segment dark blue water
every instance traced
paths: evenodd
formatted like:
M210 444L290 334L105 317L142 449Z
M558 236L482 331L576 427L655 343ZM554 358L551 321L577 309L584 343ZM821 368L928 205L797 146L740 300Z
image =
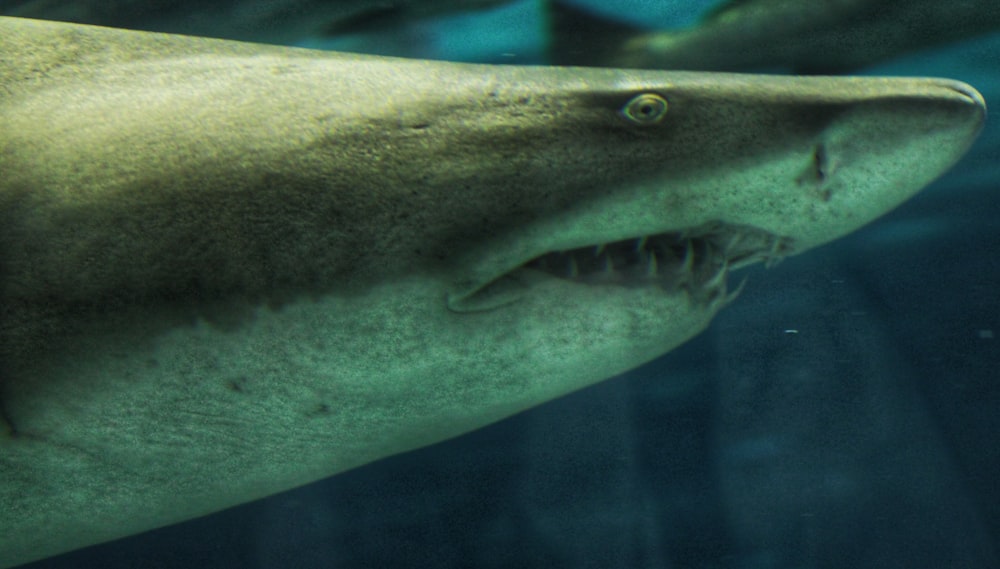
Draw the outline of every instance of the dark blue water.
M645 367L461 438L373 464L309 486L215 515L30 565L34 568L506 568L517 567L631 569L991 568L1000 566L1000 210L1000 123L992 121L968 156L954 170L907 204L862 231L769 270L753 269L744 294L699 338ZM414 55L452 59L527 62L543 57L545 34L537 5L525 1L502 11L420 24L394 33L393 41L351 38L335 45L378 51L408 47ZM991 106L1000 109L1000 34L915 54L863 71L867 74L932 75L959 78L980 89ZM668 25L689 24L709 2L589 2L634 21Z

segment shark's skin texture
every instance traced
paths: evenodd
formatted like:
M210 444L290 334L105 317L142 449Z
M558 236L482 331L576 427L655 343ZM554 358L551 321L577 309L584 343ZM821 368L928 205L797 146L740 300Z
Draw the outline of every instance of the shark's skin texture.
M734 0L719 7L696 26L679 30L651 31L608 21L562 2L555 2L551 8L553 28L552 62L557 64L626 67L631 68L715 71L792 71L797 73L828 74L849 72L909 52L971 37L1000 29L1000 3L993 0L956 0L952 2L933 0L827 0L812 2L797 0Z
M510 0L217 0L207 1L185 0L77 0L70 2L59 0L0 0L0 15L23 17L142 30L281 44L292 44L309 37L368 31L397 25L402 22L452 12L476 10L498 6Z
M341 54L0 17L0 549L3 568L217 511L466 432L635 367L676 347L703 329L731 296L725 287L726 268L802 252L856 229L896 206L951 166L970 145L985 118L982 98L968 85L941 79L799 78L652 71L468 65ZM606 275L546 253L575 249L613 267Z

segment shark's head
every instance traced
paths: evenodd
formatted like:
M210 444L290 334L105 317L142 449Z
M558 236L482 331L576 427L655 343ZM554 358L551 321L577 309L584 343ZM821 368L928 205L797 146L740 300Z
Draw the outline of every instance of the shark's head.
M574 353L594 353L593 369L602 361L620 370L667 350L702 329L716 312L736 295L726 277L735 268L797 254L851 232L897 206L953 165L976 137L986 114L982 97L966 84L939 79L818 78L565 69L557 71L511 70L511 89L529 103L519 107L513 94L502 104L516 128L492 128L481 172L505 170L504 183L482 196L490 206L470 216L489 228L468 241L455 256L447 306L455 312L482 319L513 313L524 328L562 332L554 344ZM511 217L497 220L498 211L512 211Z

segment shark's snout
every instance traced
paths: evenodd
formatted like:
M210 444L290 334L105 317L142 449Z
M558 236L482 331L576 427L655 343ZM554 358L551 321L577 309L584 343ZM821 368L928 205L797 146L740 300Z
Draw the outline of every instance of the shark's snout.
M987 112L986 102L981 94L973 87L963 82L949 79L933 79L934 84L931 95L936 104L931 112L947 125L947 129L951 131L954 142L951 146L959 155L963 154L976 138L985 123Z
M973 87L961 81L947 80L940 80L945 87L949 88L956 93L963 99L963 103L967 105L971 105L971 118L980 123L984 122L986 117L986 104L984 99L980 92Z
M974 88L962 82L945 79L867 79L853 87L858 90L854 100L798 151L799 156L771 170L762 165L750 168L756 174L744 178L745 195L756 195L758 200L780 192L777 185L756 187L754 181L782 178L795 181L774 208L755 210L751 205L735 210L749 224L786 235L795 243L795 255L853 231L890 211L941 176L961 158L975 140L985 122L986 108L982 95ZM795 176L781 175L782 168Z

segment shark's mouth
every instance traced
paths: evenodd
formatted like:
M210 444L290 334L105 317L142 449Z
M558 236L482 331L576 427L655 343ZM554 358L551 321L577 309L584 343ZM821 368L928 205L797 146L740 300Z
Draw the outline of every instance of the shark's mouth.
M728 279L730 271L758 262L772 266L792 251L792 240L753 227L712 222L697 227L542 254L536 257L469 294L449 299L449 307L454 311L467 312L486 310L516 301L538 280L553 277L581 284L598 286L645 287L656 286L669 293L687 293L693 302L718 309L730 301L741 291L742 285L729 292Z

